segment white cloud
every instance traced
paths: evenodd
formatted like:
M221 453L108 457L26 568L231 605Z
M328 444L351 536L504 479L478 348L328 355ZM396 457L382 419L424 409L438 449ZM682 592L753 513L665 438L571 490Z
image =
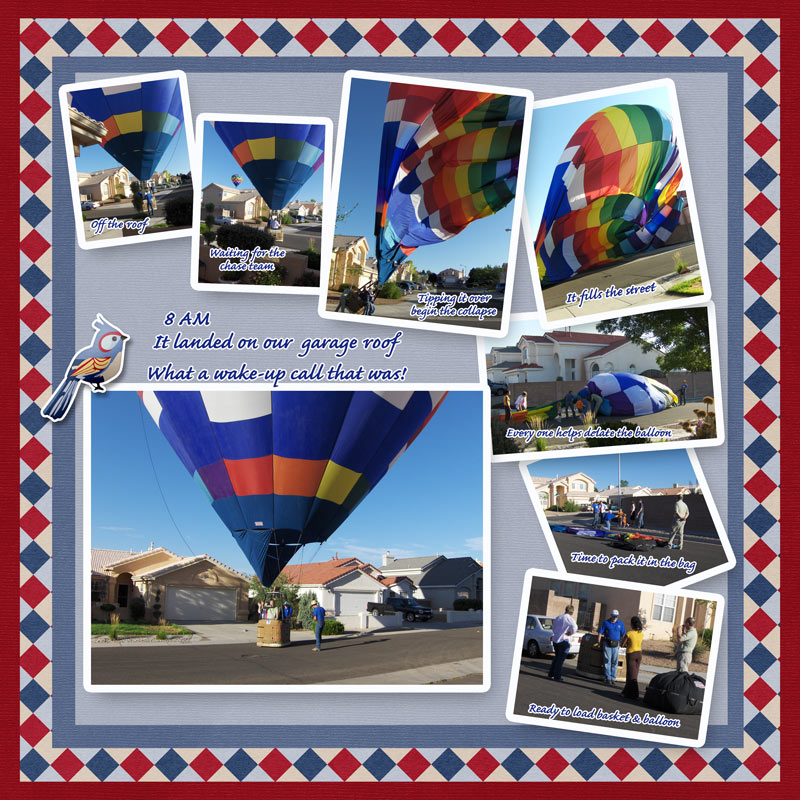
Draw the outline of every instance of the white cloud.
M468 551L477 552L483 553L483 537L472 537L474 538L469 538L465 541L465 545Z
M136 530L131 527L115 526L96 526L97 530L111 531L120 532L127 531L131 531Z

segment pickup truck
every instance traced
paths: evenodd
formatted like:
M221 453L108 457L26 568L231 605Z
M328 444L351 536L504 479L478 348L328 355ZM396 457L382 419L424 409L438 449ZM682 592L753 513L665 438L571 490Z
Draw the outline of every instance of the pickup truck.
M367 603L367 612L376 616L379 615L400 612L406 621L411 622L418 620L426 621L432 619L432 612L431 608L418 604L415 600L403 597L390 597L384 603L372 602Z

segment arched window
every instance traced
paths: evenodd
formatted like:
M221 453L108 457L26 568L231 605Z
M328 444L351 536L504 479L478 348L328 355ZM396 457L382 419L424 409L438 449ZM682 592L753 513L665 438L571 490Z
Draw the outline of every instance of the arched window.
M586 492L587 488L587 485L585 481L577 480L572 482L571 488L576 491Z
M595 375L599 374L600 370L599 366L596 362L592 364L591 369L591 374L593 378Z
M632 373L636 373L636 365L632 363L632 364L629 365L629 372Z

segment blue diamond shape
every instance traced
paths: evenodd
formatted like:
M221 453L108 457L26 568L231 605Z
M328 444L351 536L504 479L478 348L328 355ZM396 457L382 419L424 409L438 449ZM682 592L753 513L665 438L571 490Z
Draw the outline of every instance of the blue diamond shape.
M528 757L517 747L502 763L503 768L516 780L519 781L533 766L533 761Z
M20 279L21 285L33 296L37 295L44 287L50 283L50 280L42 270L35 265L31 265L22 275Z
M49 490L49 488L42 478L35 473L31 473L20 485L21 492L31 504L35 505Z
M416 53L433 37L415 20L397 37L413 52Z
M86 767L101 781L105 781L112 772L117 768L118 764L105 750L101 749L86 763Z
M35 611L31 611L20 623L20 632L32 642L37 641L50 627Z
M725 781L740 767L742 762L728 749L724 749L708 763Z
M169 781L174 781L177 776L181 774L187 765L186 761L178 755L174 749L170 749L162 758L157 761L155 765Z
M488 23L484 19L472 32L468 38L484 53L488 51L501 37L499 33Z
M760 398L770 391L777 383L775 379L763 366L759 366L744 382L747 387Z
M653 750L640 762L640 766L644 768L650 776L657 780L672 766L672 762L660 750Z
M293 37L281 24L276 21L262 34L261 38L273 51L277 53L291 41Z
M765 439L760 436L746 448L744 452L760 469L776 454L777 450Z
M36 681L32 681L20 690L20 700L31 712L35 712L50 696Z
M51 37L69 54L84 40L85 36L69 21Z
M363 37L349 22L345 21L331 33L329 38L345 53L349 52Z
M298 760L294 762L293 766L298 769L307 780L312 780L325 766L325 762L309 748Z
M752 45L762 52L774 41L778 36L773 29L762 20L761 19L745 36Z
M35 227L50 214L50 210L36 195L32 195L20 208L20 215L33 227Z
M555 53L570 37L562 27L553 19L538 36L539 40L543 42L548 49Z
M772 515L762 506L759 506L744 519L747 524L758 536L764 536L777 522L776 518Z
M41 153L50 143L50 139L48 139L42 131L33 125L20 139L20 144L33 159L37 158Z
M708 38L708 34L692 19L689 23L676 34L676 38L692 53Z
M376 780L380 781L395 767L395 763L382 749L378 749L363 762L363 766L369 771Z
M36 89L50 74L50 71L37 57L33 56L29 60L20 70L20 75L32 88Z
M48 768L49 764L45 759L34 750L30 750L20 762L20 768L24 775L31 781L36 781L39 776Z
M50 559L47 554L36 542L32 542L20 553L20 561L31 573L35 573Z
M49 421L41 416L40 410L35 404L31 404L20 416L20 422L32 435L36 435L41 428Z
M207 53L214 49L224 37L210 22L206 21L191 37L200 48Z
M763 159L759 159L745 174L745 175L759 191L763 191L777 176L777 172Z
M630 25L623 20L618 23L607 35L607 39L612 42L617 49L624 53L640 36L634 31Z
M759 675L763 674L774 664L776 660L775 656L766 649L763 644L759 643L744 659L745 663Z
M50 352L49 348L34 332L20 347L20 353L30 364L35 365Z
M745 591L757 605L761 606L769 600L776 591L775 587L762 575L758 575L749 585L745 587Z
M761 122L777 107L777 103L761 88L744 106Z
M774 239L763 229L759 228L745 243L748 248L759 260L763 260L777 245Z
M745 314L757 327L762 328L766 326L777 314L774 308L761 296L748 308Z
M465 764L452 750L448 748L436 759L431 763L443 776L446 780L450 781Z
M760 711L744 728L748 735L761 745L775 732L776 728Z
M136 23L123 34L122 39L138 54L155 38L142 23L137 20Z
M594 773L602 766L603 762L588 749L585 749L571 762L570 766L576 769L585 780L589 780Z
M247 755L243 749L239 749L232 757L225 762L225 767L241 782L245 777L250 774L257 764L251 757Z

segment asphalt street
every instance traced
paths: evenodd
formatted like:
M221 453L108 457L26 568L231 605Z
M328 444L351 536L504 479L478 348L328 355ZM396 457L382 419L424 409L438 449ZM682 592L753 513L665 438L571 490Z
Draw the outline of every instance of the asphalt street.
M296 641L291 646L282 648L257 648L254 635L252 643L166 647L147 647L93 648L91 652L92 684L153 685L179 685L202 684L231 685L266 684L291 685L315 684L364 677L364 684L370 684L370 676L462 660L481 658L484 632L481 627L461 627L453 629L391 634L376 633L356 638L339 639L332 637L324 637L322 652L313 652L314 641Z
M87 219L115 217L119 219L124 219L132 216L136 213L130 199L119 203L109 204L86 210L82 212ZM154 194L157 207L155 216L163 216L165 203L169 200L185 194L190 196L192 191L192 184L186 184Z
M581 308L576 304L565 305L567 293L572 292L580 295L583 290L595 288L600 291L604 291L613 285L618 289L647 284L669 275L675 274L675 258L678 253L682 261L690 268L698 264L695 243L689 242L655 251L618 263L581 273L576 277L543 289L543 298L549 319L555 320L573 316L575 317L674 300L675 296L666 294L662 291L587 302Z
M514 708L514 714L529 717L548 718L546 714L528 714L529 705L549 706L554 703L557 707L578 708L591 712L595 707L611 714L616 710L622 713L657 716L663 713L666 718L680 721L680 727L674 728L649 725L587 719L556 718L556 721L575 722L602 728L612 728L682 738L694 739L698 737L701 715L684 715L668 714L647 707L642 700L634 701L619 696L624 684L619 680L616 687L607 686L600 681L582 677L576 674L576 661L566 661L562 674L564 683L552 682L546 677L551 663L522 657L520 664L519 680ZM641 699L652 675L640 673L639 686Z
M311 243L319 253L321 245L321 223L314 222L283 226L283 241L276 243L284 249L298 251L307 250Z

